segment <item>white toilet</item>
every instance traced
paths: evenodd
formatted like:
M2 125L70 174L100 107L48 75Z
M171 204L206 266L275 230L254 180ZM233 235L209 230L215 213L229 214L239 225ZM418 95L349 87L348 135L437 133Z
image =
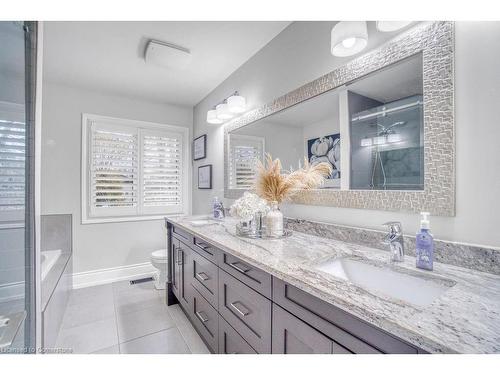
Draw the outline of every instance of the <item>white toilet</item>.
M153 275L155 288L159 290L166 289L167 277L168 257L166 249L156 250L156 251L152 252L151 257L151 263L158 271Z

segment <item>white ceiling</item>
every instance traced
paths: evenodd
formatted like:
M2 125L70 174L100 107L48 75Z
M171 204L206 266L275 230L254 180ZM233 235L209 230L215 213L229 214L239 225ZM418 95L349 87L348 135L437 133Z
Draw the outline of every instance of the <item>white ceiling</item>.
M411 57L391 65L386 68L364 77L349 85L348 89L358 94L363 95L384 103L423 93L423 67L422 54L420 53Z
M224 80L286 27L291 22L199 22L183 21L169 22L44 22L44 80L74 86L110 93L169 103L193 106L199 102ZM192 55L191 63L184 69L171 69L144 63L144 50L149 39L155 39L179 45L188 48Z

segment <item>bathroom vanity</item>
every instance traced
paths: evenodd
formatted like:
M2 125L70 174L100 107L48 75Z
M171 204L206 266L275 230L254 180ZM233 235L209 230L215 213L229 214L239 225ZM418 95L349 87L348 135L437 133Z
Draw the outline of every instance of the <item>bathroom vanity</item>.
M433 272L414 269L415 258L409 257L402 263L390 264L388 252L351 243L295 232L289 238L270 240L241 238L235 235L235 221L229 217L223 222L194 225L196 217L167 218L169 258L168 305L179 303L212 353L331 353L335 354L356 353L476 353L500 351L500 300L500 276L449 265L437 263ZM371 285L363 283L363 275L374 273L373 280L386 280L388 285L378 282ZM344 276L338 273L339 266L344 272Z

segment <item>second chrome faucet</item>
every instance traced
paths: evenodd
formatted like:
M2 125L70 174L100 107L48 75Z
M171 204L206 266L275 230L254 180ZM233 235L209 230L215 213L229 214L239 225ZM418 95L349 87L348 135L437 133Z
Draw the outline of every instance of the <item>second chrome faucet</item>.
M392 262L400 262L404 261L404 240L402 226L401 222L393 222L385 222L383 225L387 226L389 231L385 238L383 242L389 245L389 249L391 254L390 258Z

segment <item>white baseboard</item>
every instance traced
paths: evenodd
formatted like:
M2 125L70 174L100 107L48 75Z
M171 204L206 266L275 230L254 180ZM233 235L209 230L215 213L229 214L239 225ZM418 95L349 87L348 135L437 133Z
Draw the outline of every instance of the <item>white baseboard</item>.
M14 300L23 299L25 292L25 285L24 281L19 281L21 282L17 282L6 284L0 285L0 303L13 301Z
M75 273L73 275L73 289L77 289L87 287L106 284L108 283L144 277L149 277L153 275L156 269L148 262L138 264L90 271Z

